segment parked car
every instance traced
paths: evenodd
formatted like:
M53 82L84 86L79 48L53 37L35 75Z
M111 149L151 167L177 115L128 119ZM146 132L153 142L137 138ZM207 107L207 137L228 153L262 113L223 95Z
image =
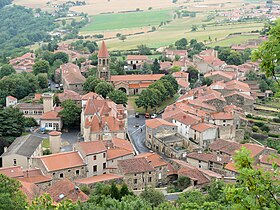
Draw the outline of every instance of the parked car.
M55 84L55 88L59 88L59 84Z
M145 116L145 118L150 118L150 114L148 113L146 113Z
M140 117L138 112L136 112L135 115L136 118L139 118Z
M152 115L151 116L152 120L153 119L157 117L157 116L158 115L154 114Z

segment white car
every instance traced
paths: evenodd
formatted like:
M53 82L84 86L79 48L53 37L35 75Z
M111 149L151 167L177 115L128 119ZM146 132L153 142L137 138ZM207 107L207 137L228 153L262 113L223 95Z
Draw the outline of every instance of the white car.
M154 114L152 115L151 116L152 120L153 119L157 117L157 116L158 115Z

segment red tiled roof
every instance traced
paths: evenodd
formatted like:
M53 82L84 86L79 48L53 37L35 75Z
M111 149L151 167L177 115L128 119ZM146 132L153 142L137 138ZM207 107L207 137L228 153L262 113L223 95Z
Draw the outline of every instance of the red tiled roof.
M210 183L210 181L207 177L203 175L204 174L197 169L195 168L189 168L185 167L180 169L179 168L178 175L181 176L185 176L195 181L197 181L197 184L201 185L203 184Z
M12 167L8 167L0 168L0 174L3 174L11 178L22 177L24 176L22 169L20 166L10 166Z
M47 171L55 171L60 170L77 167L82 166L86 165L85 164L82 158L78 152L76 151L72 151L74 152L66 152L49 155L38 157L37 158L41 160Z
M176 72L172 73L172 76L175 78L188 78L189 77L189 73L184 72L180 71L181 72Z
M114 147L124 149L130 151L134 152L132 151L134 151L132 144L127 140L116 138L112 138L112 143Z
M98 93L90 92L82 96L82 100L95 99L103 99L103 97L102 96L97 94Z
M234 79L236 75L235 73L235 75L230 72L220 71L212 71L214 72L210 72L204 75L204 77L212 77L218 75L222 77L224 77L230 80Z
M167 162L160 156L156 153L144 153L140 154L134 157L137 158L145 158L149 161L152 166L156 168L156 167L165 166L169 163Z
M225 169L230 171L237 172L237 170L233 162L230 162L226 164Z
M254 157L258 155L264 151L265 149L265 147L257 144L246 143L246 144L241 145L247 148L247 149L251 151L251 157Z
M60 180L54 183L47 191L55 202L60 202L60 201L68 199L75 203L79 201L84 202L86 202L89 198L86 194L82 192L79 188L75 189L76 186L70 181L66 179L62 180Z
M211 124L205 123L199 123L190 127L193 128L191 129L198 131L198 132L202 132L209 129L214 128L215 128L215 126Z
M260 158L260 163L271 165L274 163L280 167L280 156L275 154L276 155L262 155Z
M57 131L53 131L48 134L51 136L58 136L62 134L62 133Z
M155 168L144 158L131 158L133 159L119 160L118 163L118 167L123 174L130 174L141 173L151 171L155 171Z
M106 148L103 142L101 141L91 141L89 142L82 142L78 143L79 146L83 151L85 155L89 155L98 153L105 152L106 150Z
M186 125L192 125L197 123L201 121L201 118L191 114L180 113L178 114L177 114L172 117L173 119L182 123Z
M84 184L92 184L101 182L110 181L114 180L123 179L123 176L122 176L115 174L101 174L103 175L99 175L86 178L80 179L74 181L75 183Z
M176 125L167 121L163 119L157 118L153 119L146 120L146 126L154 129L155 128L159 127L160 126L176 126Z
M130 151L125 149L111 148L112 149L108 149L107 152L107 160L110 160L125 156L132 155L133 155L133 151Z
M127 55L127 60L148 60L148 56L144 55Z
M102 58L106 58L110 56L109 55L106 45L104 41L103 40L100 48L100 49L98 53L98 57Z
M74 101L80 101L81 99L81 95L80 95L76 92L72 90L64 90L64 92L62 93L58 93L57 95L59 99L60 102L64 102L66 100L70 99Z
M18 178L19 181L23 181L25 182L37 184L47 182L49 182L53 179L49 176L44 175L40 169L29 169L24 171L23 170L24 176L23 178Z
M54 111L50 111L45 113L41 116L41 119L46 120L55 120L60 119L59 114L58 112Z
M179 86L183 87L184 88L188 88L190 84L185 78L176 78L176 80Z
M214 120L233 120L233 113L229 112L219 112L217 113L212 113L211 116Z
M190 158L203 161L206 162L212 161L213 162L217 163L222 164L230 162L230 157L222 155L220 155L209 153L200 153L192 152L194 153L190 153L185 156L188 158Z
M12 96L7 96L7 98L9 98L11 100L16 100L18 99Z
M234 155L235 151L240 149L241 148L241 144L238 143L233 141L228 141L220 139L218 139L209 145L209 149L213 150L214 151L219 151L226 154L231 155L231 156Z
M42 98L42 94L38 93L37 92L34 96L34 100L37 101L38 101Z
M83 84L86 80L84 76L82 75L78 66L72 63L67 63L60 66L61 70L63 79L69 84Z
M20 189L27 197L29 202L30 201L34 200L36 197L40 196L40 195L42 192L39 187L32 183L24 182L25 181L20 181L21 185L22 185Z
M111 76L111 80L112 82L121 81L138 81L136 82L143 81L156 81L160 79L160 78L164 76L164 74L148 74L144 75L113 75Z

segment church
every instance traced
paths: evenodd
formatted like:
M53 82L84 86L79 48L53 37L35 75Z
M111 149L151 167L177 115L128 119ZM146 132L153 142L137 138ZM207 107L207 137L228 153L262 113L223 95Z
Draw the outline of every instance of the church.
M104 41L103 41L100 48L98 55L98 60L97 77L108 82L111 82L115 88L116 89L122 90L124 92L128 95L137 95L141 93L141 92L152 84L159 79L165 75L163 74L156 74L134 75L112 75L111 77L110 70L110 56Z

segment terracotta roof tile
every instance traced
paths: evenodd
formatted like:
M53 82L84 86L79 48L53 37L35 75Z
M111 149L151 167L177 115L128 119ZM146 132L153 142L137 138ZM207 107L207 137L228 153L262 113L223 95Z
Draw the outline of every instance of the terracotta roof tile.
M193 128L191 129L198 131L198 132L202 132L209 129L214 128L215 128L215 126L211 124L205 123L199 123L190 127Z
M24 182L25 181L20 181L21 185L22 185L20 189L27 197L28 201L30 201L30 202L40 195L42 192L39 187L32 183Z
M17 179L20 181L22 181L30 183L37 184L47 182L49 182L53 179L49 176L44 175L40 169L29 169L24 171L23 170L24 176L25 177L21 177Z
M61 70L63 79L69 84L83 84L85 81L86 80L84 76L82 75L80 70L78 66L72 63L67 63L60 66Z
M111 80L112 82L121 81L138 81L136 82L143 81L156 81L160 79L160 78L164 76L164 74L148 74L144 75L113 75L111 76Z
M103 142L101 141L91 141L89 142L83 142L77 143L77 146L81 148L85 155L89 155L94 154L101 153L106 151L106 148Z
M137 158L146 158L154 168L162 166L165 166L169 164L161 157L161 156L156 153L144 153L140 154L134 157Z
M173 119L182 123L186 125L192 125L197 123L201 121L202 120L201 118L191 114L180 113L176 115L175 115L172 117Z
M92 184L102 182L116 180L123 179L123 176L122 176L115 174L101 174L103 175L99 175L86 178L75 180L75 183L84 184Z
M68 152L60 153L38 157L36 158L40 159L46 168L47 171L55 171L60 170L77 167L82 166L86 165L85 164L82 158L78 152L74 151L75 152Z
M203 76L207 78L208 77L212 77L218 75L225 78L229 80L233 80L236 76L236 72L235 74L230 73L232 72L218 71L211 71L213 72L209 72Z
M251 157L254 157L258 155L264 151L266 149L265 146L263 146L256 144L247 143L245 144L241 145L247 148L247 149L251 151Z
M226 154L231 155L231 156L234 155L235 151L240 149L241 148L241 144L237 143L238 142L224 140L220 139L218 139L209 145L209 149L213 151L219 151Z
M280 155L262 155L260 158L260 163L271 165L274 163L280 167Z
M3 174L11 178L22 177L24 176L22 169L20 166L10 166L12 167L8 167L0 168L0 174Z
M103 99L103 97L102 96L97 94L98 93L90 92L82 96L82 100L95 99Z
M131 145L130 141L122 139L116 138L112 138L112 143L114 147L124 149L130 151L134 152L132 151L134 151L132 144Z
M102 41L102 43L98 53L98 57L103 58L108 58L109 56L109 55L106 45L104 41Z
M81 95L76 92L72 90L64 90L64 92L62 93L58 93L57 95L59 99L60 102L63 102L69 99L73 100L74 101L81 101Z
M217 113L212 113L211 116L214 120L233 120L233 113L229 112L219 112Z
M163 119L157 118L153 119L151 119L144 121L146 122L146 126L150 128L157 128L161 126L176 126L176 125L167 121Z
M179 168L178 175L180 176L184 176L188 177L193 180L198 182L196 183L200 185L204 184L209 183L210 183L210 181L207 177L203 175L204 174L197 169L195 168L189 168L185 167L180 169Z
M73 202L75 203L79 201L84 202L86 202L89 198L88 196L79 189L75 189L75 185L70 181L66 179L62 180L60 180L53 184L47 191L55 202L59 202L63 200L69 199Z
M9 98L11 100L16 100L18 99L12 96L7 96L7 98Z
M127 55L127 60L143 60L144 61L148 60L148 56L144 55Z
M149 163L145 158L134 158L130 159L124 160L119 160L118 163L118 167L123 174L131 174L147 172L151 171L155 171L155 168L150 164Z
M190 158L203 161L206 162L212 161L213 162L220 164L222 164L230 162L230 157L222 155L220 155L209 153L200 153L192 152L194 153L190 153L185 156L188 158Z
M59 114L58 112L54 111L50 111L45 113L41 116L41 119L46 120L55 120L60 119Z
M111 148L112 149L108 149L107 152L107 160L110 160L115 159L121 157L127 156L129 155L133 155L133 151L130 151L125 149Z

